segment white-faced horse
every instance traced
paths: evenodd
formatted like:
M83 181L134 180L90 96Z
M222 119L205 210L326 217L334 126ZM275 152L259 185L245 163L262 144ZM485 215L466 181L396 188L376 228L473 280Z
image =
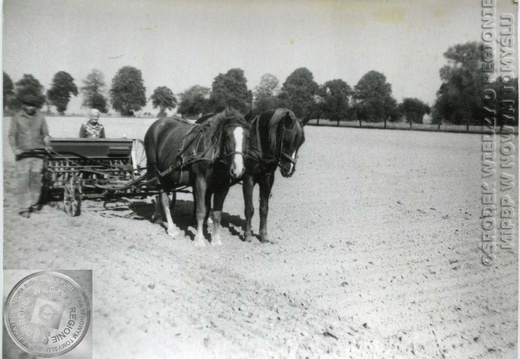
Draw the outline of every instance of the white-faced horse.
M245 170L245 165L244 161L248 147L249 135L249 125L240 113L232 109L227 109L220 113L209 116L202 124L194 125L183 121L172 119L162 119L157 121L150 127L145 136L145 146L147 157L147 170L150 175L154 174L158 177L162 190L157 203L161 203L168 223L167 233L174 238L179 234L179 230L173 223L170 211L170 200L167 192L173 192L173 199L172 208L175 201L175 188L183 186L189 186L193 187L195 209L197 224L197 232L193 242L195 246L205 246L205 240L203 232L203 223L208 213L213 195L213 228L211 236L211 244L218 245L222 244L220 232L221 215L224 201L231 184L242 176Z

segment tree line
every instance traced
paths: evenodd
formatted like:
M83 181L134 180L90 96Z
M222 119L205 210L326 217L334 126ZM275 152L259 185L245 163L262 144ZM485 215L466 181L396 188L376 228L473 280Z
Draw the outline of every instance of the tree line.
M195 117L204 113L217 112L230 105L243 113L253 111L258 114L270 108L284 107L292 110L299 117L310 113L313 118L321 118L339 122L343 120L373 122L405 120L410 123L422 123L425 114L431 114L433 123L445 123L470 125L483 123L485 117L483 91L491 86L497 94L496 103L500 104L510 98L514 100L518 98L518 78L510 80L508 86L504 86L504 79L499 77L491 84L484 84L483 62L482 58L483 48L481 43L472 42L451 47L443 54L449 63L440 69L441 84L433 107L416 98L409 97L398 103L392 95L392 87L383 73L369 70L353 88L342 79L332 79L320 85L314 81L313 73L305 67L297 69L290 74L282 85L274 75L267 73L262 76L259 84L253 91L249 89L242 69L234 68L214 78L211 88L195 85L176 95L166 86L157 87L148 100L141 71L131 66L121 67L113 79L109 90L102 72L94 69L82 82L82 86L78 88L71 75L63 71L55 74L49 90L45 93L42 84L31 75L25 74L15 85L4 71L4 105L14 109L20 107L20 100L27 92L35 95L44 104L55 106L57 111L63 115L72 96L83 95L83 105L90 108L96 108L105 114L108 110L109 100L113 109L123 116L130 116L143 108L150 99L154 108L159 109L158 117L166 116L166 111L177 108L177 112L186 117ZM499 124L518 125L517 111L507 113L499 107Z

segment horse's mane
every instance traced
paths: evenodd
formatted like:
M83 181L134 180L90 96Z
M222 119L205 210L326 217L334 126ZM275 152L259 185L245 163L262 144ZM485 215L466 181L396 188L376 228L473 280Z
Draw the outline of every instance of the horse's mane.
M186 124L190 124L191 125L192 123L186 119L183 118L176 115L171 116L173 117L168 117L165 119L170 120L175 120Z
M210 137L212 142L215 143L221 139L221 135L225 128L230 125L235 124L238 126L247 127L249 126L241 114L236 110L231 108L227 108L227 109L210 117L198 126L203 126L207 128L208 133L208 137Z
M229 125L234 125L246 128L249 128L249 124L245 120L243 116L237 111L231 108L227 108L221 112L208 117L196 126L203 132L204 144L205 149L212 148L214 149L213 153L211 157L213 160L217 156L222 143L222 133Z
M202 124L207 120L212 117L216 115L216 113L209 113L202 115L200 118L195 121L195 124Z
M278 130L281 125L281 121L284 120L287 114L293 119L293 129L298 119L292 111L282 108L280 108L275 110L269 122L269 126L268 141L269 152L276 153L277 148L278 134Z

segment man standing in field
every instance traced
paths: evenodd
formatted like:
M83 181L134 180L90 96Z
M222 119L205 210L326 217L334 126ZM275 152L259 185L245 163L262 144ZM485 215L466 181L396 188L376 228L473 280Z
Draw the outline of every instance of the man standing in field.
M86 123L81 125L79 136L81 138L105 138L105 133L104 126L99 123L100 112L96 109L92 109L90 113L90 119Z
M32 95L25 95L22 99L22 110L12 117L8 136L9 144L15 155L16 162L15 163L17 183L18 207L18 213L25 218L29 218L31 212L35 210L39 204L41 194L43 163L43 159L41 158L27 156L25 152L36 149L50 148L50 139L47 124L45 118L38 110L41 104L38 98Z

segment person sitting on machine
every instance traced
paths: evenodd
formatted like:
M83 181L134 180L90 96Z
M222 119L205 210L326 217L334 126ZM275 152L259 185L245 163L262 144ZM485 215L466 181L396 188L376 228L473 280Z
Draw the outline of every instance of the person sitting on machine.
M105 131L103 125L99 123L100 112L96 109L92 109L90 113L90 118L86 123L81 125L79 136L81 138L105 138Z

